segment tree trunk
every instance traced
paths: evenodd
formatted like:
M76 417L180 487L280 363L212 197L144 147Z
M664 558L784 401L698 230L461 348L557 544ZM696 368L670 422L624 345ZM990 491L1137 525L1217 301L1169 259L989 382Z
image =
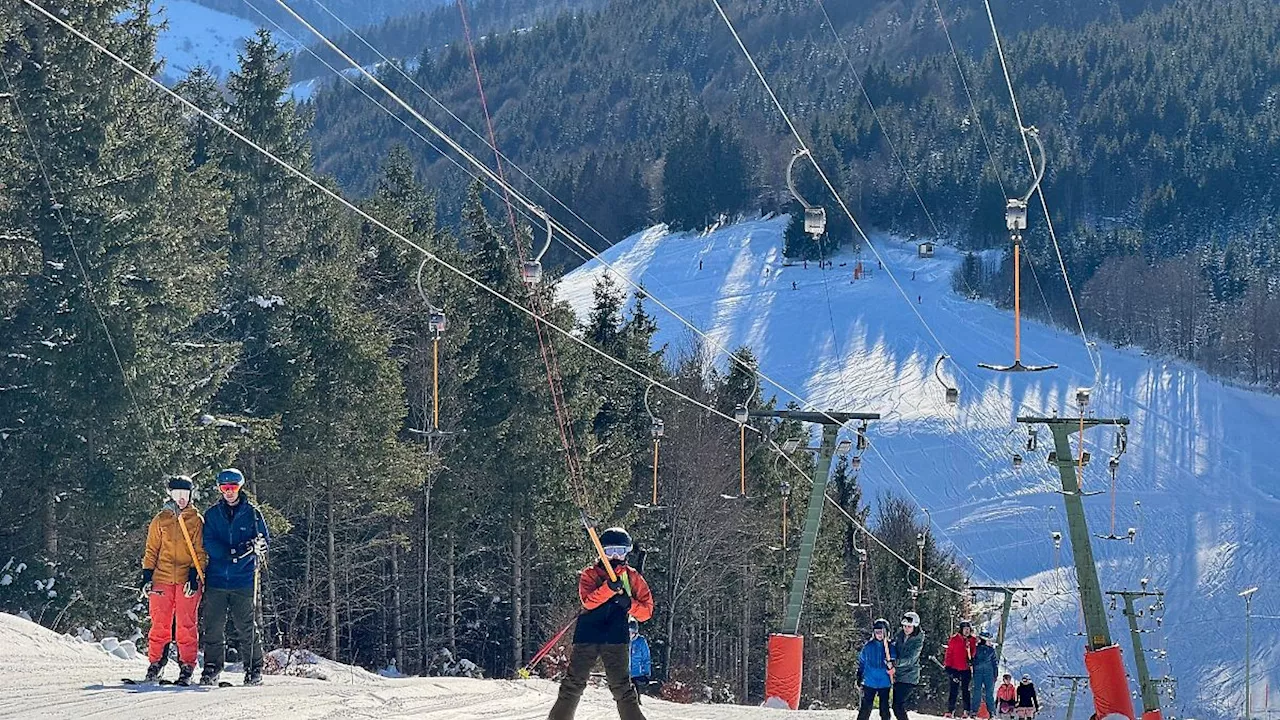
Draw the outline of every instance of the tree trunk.
M430 503L432 487L431 479L425 479L423 486L423 514L422 537L421 609L419 617L419 635L421 662L421 672L425 673L430 661L429 625L430 621L429 596L430 544Z
M448 551L446 613L447 638L449 651L456 658L457 651L456 636L456 540L451 532L448 538Z
M327 525L328 569L327 575L328 591L328 615L327 620L329 657L336 661L338 657L338 617L337 586L337 567L335 525L335 501L334 482L332 478L328 483L327 490Z
M511 617L512 651L511 657L514 671L523 666L523 634L522 607L523 595L522 588L523 544L523 520L518 518L512 533L512 560L513 566L511 603L512 613Z
M750 635L749 630L751 617L750 612L750 606L751 594L748 587L750 580L744 566L743 579L744 588L741 605L742 611L738 656L738 660L741 666L741 680L739 702L743 704L748 704L750 674L749 667L750 647L749 649Z
M390 584L392 593L390 630L392 653L397 671L404 673L405 665L402 620L403 614L398 539L396 535L396 526L394 521L391 526L390 559Z
M59 546L59 529L58 525L56 491L50 488L45 491L43 501L43 548L46 559L50 562L57 562Z

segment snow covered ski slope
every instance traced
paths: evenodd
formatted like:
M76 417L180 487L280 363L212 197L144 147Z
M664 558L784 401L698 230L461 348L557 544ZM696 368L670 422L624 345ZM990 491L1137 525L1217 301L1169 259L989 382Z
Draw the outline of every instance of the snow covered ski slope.
M961 254L939 246L935 259L916 258L916 247L885 237L872 238L902 287L902 293L869 251L837 257L831 270L784 266L780 247L785 218L744 222L701 236L651 228L612 247L603 258L727 348L751 345L765 373L822 409L879 411L886 419L872 425L872 449L865 455L861 478L871 497L884 490L908 496L929 510L940 537L973 563L974 581L1036 585L1031 604L1011 620L1010 667L1037 675L1082 673L1082 638L1069 547L1064 543L1061 570L1055 567L1051 530L1066 531L1057 473L1044 462L1047 430L1041 430L1041 449L1015 471L1010 456L1022 448L1026 432L1012 427L1014 414L1073 414L1076 387L1095 385L1095 370L1079 336L1034 323L1023 323L1024 362L1060 364L1061 370L1036 374L1005 375L978 369L979 362L1006 364L1012 360L1012 314L953 293L950 278ZM1253 605L1258 615L1280 615L1280 584L1274 581L1280 562L1280 475L1271 453L1280 424L1280 398L1227 385L1182 363L1103 345L1092 409L1101 415L1130 417L1129 448L1119 469L1115 533L1137 528L1137 542L1093 540L1104 590L1138 589L1141 578L1168 592L1163 628L1145 618L1147 647L1167 650L1169 665L1151 653L1153 673L1178 678L1177 700L1163 700L1166 717L1237 718L1243 701L1243 602L1236 593L1253 583L1263 586ZM1269 679L1280 623L1262 618L1254 620L1254 698L1262 698ZM1114 436L1101 428L1087 434L1094 461L1085 472L1085 491L1109 490L1106 466ZM597 260L567 276L560 290L582 317L590 303L592 284L605 269ZM1104 494L1086 500L1092 532L1111 533L1111 496ZM658 343L686 343L691 331L650 303L660 325ZM941 373L961 390L959 407L948 406L932 369L943 348L954 360L943 364ZM1115 612L1110 626L1133 671L1125 619ZM794 398L766 383L762 390L784 404ZM852 281L852 267L860 258L870 277ZM1023 297L1039 302L1028 280Z
M326 718L370 718L430 720L540 720L546 717L555 698L556 684L543 680L519 681L477 680L462 678L383 678L358 669L328 663L329 681L267 675L264 686L252 688L125 687L120 681L121 676L141 676L146 670L145 658L129 661L109 655L96 646L66 637L12 615L0 614L0 718L42 719L125 718L132 720L171 720L178 717L205 720L302 720ZM645 699L645 715L652 720L783 720L787 712L722 705L680 705ZM589 688L577 715L580 720L616 720L617 714L607 690ZM811 720L849 720L849 711L805 713Z
M245 39L257 32L258 26L253 22L205 7L189 0L152 0L150 7L155 16L153 22L166 24L157 37L157 55L165 61L161 78L169 86L182 79L191 70L198 66L205 66L217 77L224 79L229 72L238 68L238 55L243 49Z

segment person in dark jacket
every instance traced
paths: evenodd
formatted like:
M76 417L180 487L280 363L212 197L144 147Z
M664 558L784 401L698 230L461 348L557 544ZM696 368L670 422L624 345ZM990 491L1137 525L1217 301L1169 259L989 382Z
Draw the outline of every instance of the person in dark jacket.
M226 645L225 634L228 616L232 621L239 644L239 655L245 670L244 685L261 685L263 651L255 616L258 560L267 550L269 536L265 521L243 492L244 476L238 469L228 468L219 473L217 482L222 498L204 513L203 546L209 557L202 623L204 665L200 680L201 685L215 685L224 665Z
M920 619L917 613L910 611L905 613L901 622L901 628L895 635L890 644L891 651L895 657L895 673L892 698L892 709L896 720L908 720L908 709L914 709L916 689L920 682L921 669L920 658L924 640L923 631L919 629Z
M878 699L880 720L891 720L890 709L890 691L895 673L894 661L895 657L893 648L889 643L887 635L889 625L886 619L877 619L873 625L873 633L859 654L859 673L863 688L862 699L859 707L858 720L869 720L873 705Z
M1017 690L1017 703L1015 709L1015 718L1034 718L1035 714L1039 712L1040 707L1035 687L1029 674L1023 674Z
M997 659L994 647L990 644L990 634L984 631L979 634L977 649L974 654L972 665L973 687L972 702L970 708L971 713L976 717L981 705L985 702L988 713L993 715L996 711L995 696L995 687L997 675Z
M954 712L958 694L961 701L961 718L968 717L968 709L971 703L970 690L970 683L972 676L971 664L977 645L976 639L973 635L971 624L967 621L961 621L959 631L948 640L944 658L944 668L949 678L948 711L944 714L944 718L952 718Z
M649 587L639 572L628 565L626 559L632 548L631 538L624 529L614 527L601 532L599 540L616 578L611 580L602 560L586 568L579 574L579 596L582 607L575 628L568 671L561 682L557 699L549 714L549 720L572 720L597 658L603 663L609 687L613 695L621 720L644 720L635 686L631 682L628 614L641 623L653 617L654 603Z
M630 676L638 694L642 695L644 690L648 687L652 673L651 651L647 639L639 633L639 622L633 618L629 620L628 626L630 641Z

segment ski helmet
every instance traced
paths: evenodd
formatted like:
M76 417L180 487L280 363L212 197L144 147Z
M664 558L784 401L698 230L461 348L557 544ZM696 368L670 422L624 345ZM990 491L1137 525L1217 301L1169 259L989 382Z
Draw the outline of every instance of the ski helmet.
M617 558L624 557L632 550L632 541L630 536L623 527L612 527L603 531L598 538L606 556Z
M873 630L888 630L889 624L887 620L883 618L879 618L874 621L873 626Z
M960 622L959 626L959 630L962 631L966 629L972 630L972 626L970 622L966 620Z
M638 634L639 630L639 625L638 621L634 618L629 618L628 623L628 628L630 633L634 634Z
M228 468L221 471L217 477L217 484L220 486L233 484L243 486L246 481L242 472L235 468Z
M917 628L920 624L920 617L915 611L908 611L904 613L901 624L905 626L910 625Z
M184 475L169 476L167 483L168 495L177 506L181 509L185 509L191 502L193 485L191 478Z
M167 489L171 491L174 490L185 490L190 491L194 488L191 478L185 475L175 475L169 477L167 484Z

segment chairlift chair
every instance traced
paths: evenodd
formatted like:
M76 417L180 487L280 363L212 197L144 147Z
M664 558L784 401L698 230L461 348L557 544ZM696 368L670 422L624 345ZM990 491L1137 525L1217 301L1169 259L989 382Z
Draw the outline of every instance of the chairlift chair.
M553 236L553 225L550 215L544 211L534 210L545 220L547 228L547 236L539 252L531 259L525 262L522 268L522 276L525 282L530 285L536 285L541 283L543 279L543 267L541 261L550 246Z
M805 147L794 152L787 166L786 179L789 190L796 200L804 209L803 223L804 231L816 239L823 235L826 229L826 212L824 208L812 205L803 198L796 188L794 181L794 169L797 161L802 157L811 157L811 151Z
M958 388L952 386L943 379L940 373L940 367L943 361L950 357L944 353L936 360L934 371L935 377L944 388L945 398L946 403L950 405L954 405L958 404L959 394Z

